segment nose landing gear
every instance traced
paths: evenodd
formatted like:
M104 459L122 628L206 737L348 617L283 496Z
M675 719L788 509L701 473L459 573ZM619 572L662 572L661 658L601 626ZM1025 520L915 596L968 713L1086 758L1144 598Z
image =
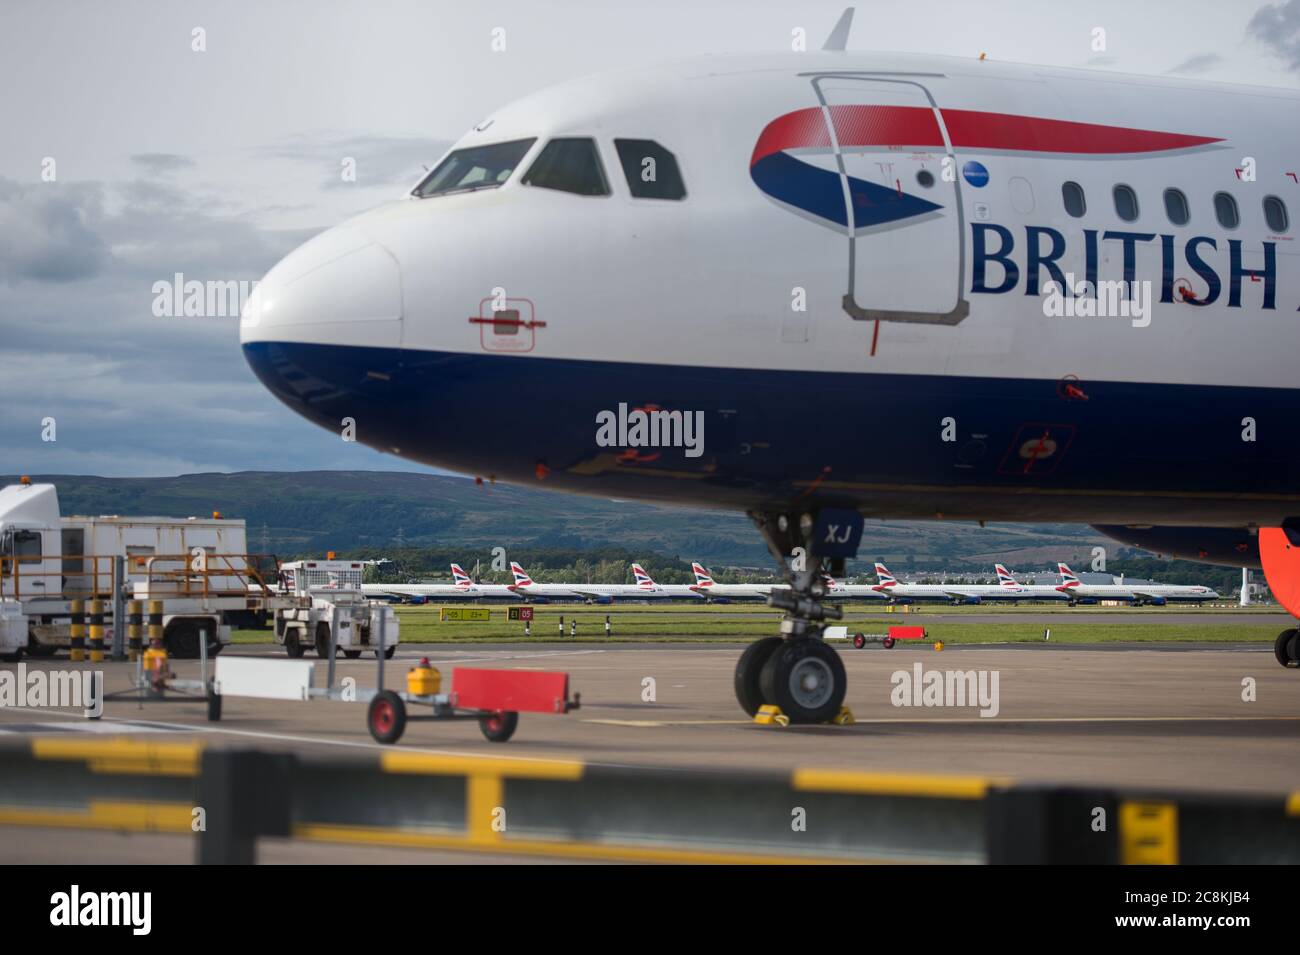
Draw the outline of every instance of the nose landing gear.
M784 569L786 554L797 554L803 559L794 565L800 569L785 569L790 590L773 592L766 598L769 605L786 611L780 627L782 636L763 638L750 645L738 661L734 680L737 699L743 711L753 717L763 705L776 705L791 723L822 723L835 719L841 710L847 689L846 673L840 655L822 640L826 619L842 619L841 608L823 605L826 589L822 574L823 556L842 565L845 548L854 556L861 533L862 519L856 512L824 511L819 515L805 513L796 520L785 514L750 514L771 550ZM842 574L842 566L832 566L831 574Z

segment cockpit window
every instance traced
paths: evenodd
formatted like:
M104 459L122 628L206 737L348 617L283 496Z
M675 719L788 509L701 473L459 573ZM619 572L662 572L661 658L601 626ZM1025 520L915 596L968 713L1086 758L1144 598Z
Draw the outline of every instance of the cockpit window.
M448 155L413 191L413 195L422 198L498 187L507 180L514 169L537 139L529 138L456 150Z
M591 138L558 138L550 141L538 156L522 180L524 184L589 196L608 196L609 190L594 142Z
M686 191L675 155L654 141L638 139L615 139L614 143L632 196L638 198L679 200L685 197Z

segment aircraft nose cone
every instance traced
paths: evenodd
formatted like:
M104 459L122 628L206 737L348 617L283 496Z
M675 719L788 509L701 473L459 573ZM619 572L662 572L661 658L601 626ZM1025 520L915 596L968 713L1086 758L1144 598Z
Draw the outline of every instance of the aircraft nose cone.
M337 429L342 417L355 417L370 398L374 385L389 380L388 370L400 346L403 304L401 271L397 260L385 246L358 228L343 226L325 231L292 252L268 272L249 299L241 316L240 335L245 358L260 381L294 410L324 426Z
M402 318L402 283L398 262L389 250L360 230L344 226L325 231L289 254L268 272L246 304L241 320L241 340L244 344L261 340L299 340L330 344L367 343L354 340L379 331L381 338L386 326L393 326Z

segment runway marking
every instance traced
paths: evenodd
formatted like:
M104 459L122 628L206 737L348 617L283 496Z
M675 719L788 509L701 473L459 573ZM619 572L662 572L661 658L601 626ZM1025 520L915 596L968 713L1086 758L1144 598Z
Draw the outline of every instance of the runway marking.
M950 724L989 725L1015 723L1039 724L1072 723L1244 722L1265 721L1300 721L1300 716L1266 716L1197 716L1067 717L974 718L938 718L918 719L896 718L855 718L855 725L872 724L907 725ZM751 725L753 720L653 720L581 719L582 723L645 728L677 726L718 725ZM827 726L831 724L800 724L804 725Z
M609 719L582 719L578 722L593 724L640 727L686 726L705 725L746 725L752 723L750 719L736 720L631 720Z
M392 746L375 742L357 741L247 730L238 730L195 724L178 724L155 721L104 717L98 722L126 727L154 728L184 733L200 733L219 734L279 741L358 748L383 752L397 752ZM472 752L403 746L400 751L406 753L420 753L433 755L536 762L549 762L566 765L572 763L571 758L477 754ZM85 719L76 714L51 713L73 719Z
M856 724L897 724L924 725L929 723L987 725L1013 723L1049 724L1060 723L1121 723L1244 722L1269 721L1300 721L1300 715L1265 716L1133 716L1111 717L1080 717L944 718L916 719L895 718L855 719Z
M32 723L10 723L0 722L0 734L34 734L51 733L64 734L69 733L122 734L122 729L104 725L103 721L87 720L81 723L36 722ZM161 728L141 726L133 729L132 732L147 733L170 732Z

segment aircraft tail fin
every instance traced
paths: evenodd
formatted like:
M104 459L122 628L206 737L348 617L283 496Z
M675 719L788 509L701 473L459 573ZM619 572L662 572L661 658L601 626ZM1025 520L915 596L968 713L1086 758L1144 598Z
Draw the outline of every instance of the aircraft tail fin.
M701 564L697 562L692 562L692 569L696 579L697 586L705 588L714 587L714 582L708 570Z

